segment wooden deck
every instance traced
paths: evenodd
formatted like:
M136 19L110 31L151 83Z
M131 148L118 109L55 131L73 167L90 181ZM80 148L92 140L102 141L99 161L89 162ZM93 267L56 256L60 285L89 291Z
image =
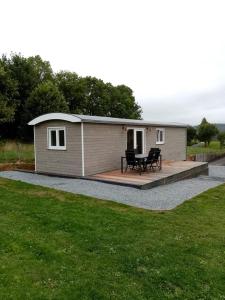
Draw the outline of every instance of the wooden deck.
M162 163L162 170L151 171L143 172L140 176L137 171L133 170L129 170L125 173L121 173L121 171L117 170L101 173L94 175L88 177L88 179L110 183L134 187L142 189L149 189L153 187L189 178L194 177L201 174L208 174L208 163L197 162L189 161L165 161L165 159Z

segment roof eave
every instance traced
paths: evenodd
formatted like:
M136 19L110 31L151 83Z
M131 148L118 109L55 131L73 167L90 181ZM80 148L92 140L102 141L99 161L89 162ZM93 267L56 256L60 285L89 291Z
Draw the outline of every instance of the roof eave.
M81 119L81 122L86 123L106 124L119 125L139 126L145 126L162 127L171 127L186 128L189 126L185 124L177 124L157 123L151 122L153 123L145 122L139 122L141 123L135 122L117 122L107 121L95 120L91 120Z

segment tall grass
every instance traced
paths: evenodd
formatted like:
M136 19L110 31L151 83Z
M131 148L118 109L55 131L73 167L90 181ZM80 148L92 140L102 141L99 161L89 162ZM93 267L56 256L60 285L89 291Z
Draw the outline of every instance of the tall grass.
M17 142L15 141L0 141L0 163L12 163L21 162L32 163L34 160L34 153L33 144Z

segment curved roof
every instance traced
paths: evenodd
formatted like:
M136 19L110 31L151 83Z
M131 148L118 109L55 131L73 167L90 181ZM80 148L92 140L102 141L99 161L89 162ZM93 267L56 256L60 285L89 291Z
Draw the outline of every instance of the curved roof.
M43 122L53 120L59 120L68 121L74 123L79 123L83 122L90 123L96 123L113 124L130 125L155 126L176 127L182 127L184 128L188 126L186 124L176 123L153 122L149 121L141 120L128 119L118 118L106 117L98 116L80 115L76 114L56 113L50 113L48 114L42 115L34 119L27 124L30 125L36 125Z
M75 116L76 115L61 113L48 113L50 114L45 114L38 117L32 120L27 124L30 125L35 125L46 121L55 120L60 120L67 121L75 123L77 122L81 122L81 119Z

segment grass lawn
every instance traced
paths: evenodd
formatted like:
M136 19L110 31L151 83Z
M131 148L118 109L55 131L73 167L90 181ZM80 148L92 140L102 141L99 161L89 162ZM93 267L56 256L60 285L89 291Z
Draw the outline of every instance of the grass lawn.
M14 142L16 141L8 141L5 143L0 144L0 163L14 163L19 161L28 163L32 163L34 160L34 153L33 144L19 143Z
M39 187L15 181L0 179L0 299L142 299L225 299L225 185L218 187L188 201L173 211L163 212L153 212L137 209L114 203Z
M221 153L225 153L225 148L220 149L220 143L217 141L212 141L208 147L196 147L188 146L187 149L187 153L188 155L192 155L202 153L216 153L220 154Z

